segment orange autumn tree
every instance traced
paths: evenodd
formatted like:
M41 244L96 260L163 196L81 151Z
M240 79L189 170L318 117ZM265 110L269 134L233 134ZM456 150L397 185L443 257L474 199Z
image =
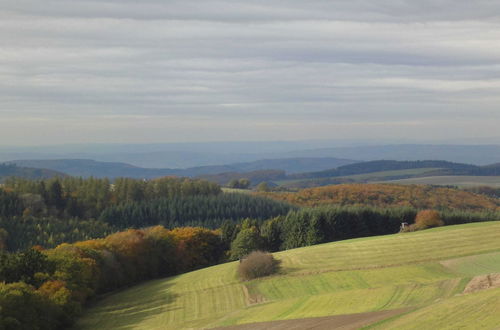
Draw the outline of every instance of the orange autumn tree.
M415 225L417 229L425 229L435 227L443 226L444 224L443 220L442 220L438 211L432 210L423 210L419 212L418 213L415 219Z

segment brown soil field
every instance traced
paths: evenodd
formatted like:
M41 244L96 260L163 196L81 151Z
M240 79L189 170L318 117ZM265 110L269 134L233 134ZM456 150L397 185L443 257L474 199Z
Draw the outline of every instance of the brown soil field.
M321 330L334 329L349 330L358 329L362 327L397 315L410 310L409 308L404 308L402 309L388 310L355 314L342 315L288 320L264 322L246 324L224 327L215 328L212 330L301 330L306 329Z
M476 276L469 282L464 290L464 293L471 293L492 288L496 288L500 287L500 274L487 274L489 275L484 275Z

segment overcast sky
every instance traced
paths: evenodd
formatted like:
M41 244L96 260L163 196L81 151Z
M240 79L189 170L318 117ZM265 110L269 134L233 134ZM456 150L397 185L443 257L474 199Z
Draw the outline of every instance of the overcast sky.
M242 1L182 0L0 0L0 144L48 144L70 142L160 142L229 140L361 139L417 140L488 139L500 141L500 1L440 0L335 0Z

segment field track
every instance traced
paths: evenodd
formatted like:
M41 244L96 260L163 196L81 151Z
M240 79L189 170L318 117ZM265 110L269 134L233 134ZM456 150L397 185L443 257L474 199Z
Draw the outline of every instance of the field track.
M388 310L355 314L310 318L279 321L263 322L218 328L214 328L214 330L300 330L304 329L319 330L341 329L342 330L353 330L378 321L389 318L408 311L410 309L398 309L396 310Z

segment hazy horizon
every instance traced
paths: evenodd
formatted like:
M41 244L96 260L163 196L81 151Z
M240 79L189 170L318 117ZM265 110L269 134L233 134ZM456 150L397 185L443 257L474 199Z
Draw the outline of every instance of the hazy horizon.
M21 144L5 143L0 142L0 151L11 149L25 149L48 148L62 149L66 148L79 147L87 148L103 146L107 147L118 146L125 147L132 146L146 146L150 147L159 146L173 146L214 145L218 144L222 145L251 144L291 144L298 143L298 146L305 145L315 149L317 144L318 148L329 147L344 147L367 146L387 146L392 145L396 146L411 145L444 145L457 146L462 145L466 146L481 145L500 145L500 138L491 138L463 139L422 140L410 139L379 139L373 140L351 139L291 139L287 140L283 139L269 140L261 139L249 140L219 140L203 141L199 140L185 141L162 141L140 142L84 142L62 143Z

